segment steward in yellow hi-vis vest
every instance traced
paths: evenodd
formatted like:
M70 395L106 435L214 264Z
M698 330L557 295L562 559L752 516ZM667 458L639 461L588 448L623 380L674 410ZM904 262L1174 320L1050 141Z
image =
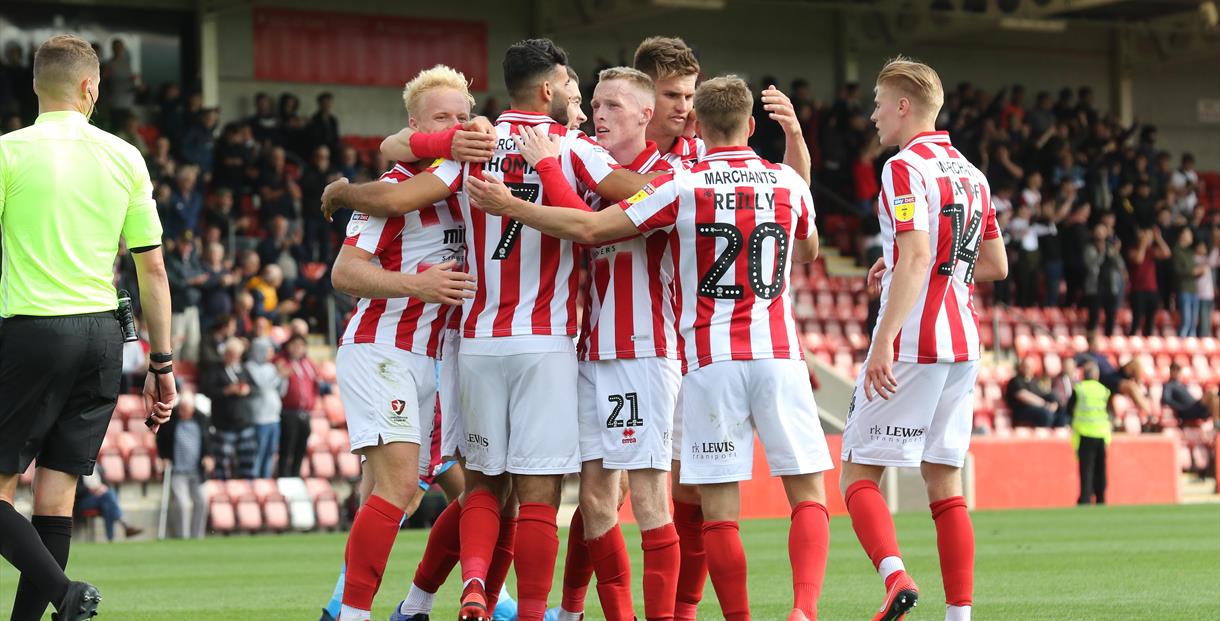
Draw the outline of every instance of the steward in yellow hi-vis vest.
M1108 409L1111 392L1098 381L1098 370L1095 364L1089 363L1084 366L1084 380L1075 385L1069 407L1071 418L1073 448L1078 454L1081 489L1077 504L1089 504L1096 500L1096 504L1104 504L1106 484L1106 450L1111 440L1112 425Z

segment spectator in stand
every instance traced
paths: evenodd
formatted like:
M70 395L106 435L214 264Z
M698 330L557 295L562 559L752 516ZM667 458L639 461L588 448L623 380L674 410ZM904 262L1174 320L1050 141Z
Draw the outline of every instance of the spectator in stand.
M268 142L273 144L280 143L279 118L275 111L273 102L270 96L261 92L256 94L254 98L255 114L246 120L251 129L254 139L260 147Z
M1060 373L1050 379L1050 393L1058 405L1060 411L1070 412L1068 405L1073 395L1074 387L1077 380L1077 367L1074 359L1069 357L1062 360Z
M254 425L251 398L251 378L242 363L242 357L245 352L245 342L237 338L230 338L225 341L223 351L223 365L218 372L212 373L203 391L212 403L212 423L216 431L215 455L219 478L253 478L258 444Z
M1031 210L1037 210L1042 202L1042 192L1043 178L1040 172L1035 171L1028 174L1020 196L1021 203L1031 208Z
M1110 442L1112 425L1108 408L1111 391L1098 381L1099 373L1096 364L1088 363L1083 368L1084 380L1074 387L1073 395L1068 407L1071 414L1073 448L1078 452L1080 489L1078 504L1083 505L1090 504L1095 500L1098 505L1105 504L1106 478L1106 448Z
M196 396L191 390L184 390L180 395L179 404L169 422L160 429L156 436L158 457L167 462L167 472L170 478L169 527L169 537L200 539L204 536L207 519L208 501L204 494L203 482L211 475L215 468L215 461L212 451L208 417L196 410Z
M285 343L283 353L278 360L280 372L286 379L287 388L282 400L281 437L278 472L280 476L299 476L311 429L310 418L320 393L320 381L318 372L314 364L307 356L307 342L304 336L295 334Z
M179 84L167 83L162 86L159 98L159 108L157 125L172 145L179 145L186 131L187 125L187 118L185 112L185 104Z
M1104 309L1105 315L1104 335L1110 335L1114 333L1118 307L1120 303L1123 283L1125 276L1125 265L1121 256L1121 242L1112 235L1105 224L1099 223L1094 228L1091 243L1085 245L1082 253L1085 273L1083 286L1084 294L1084 303L1088 309L1087 331L1091 334L1095 333L1099 319L1099 315Z
M290 220L295 220L298 215L298 205L301 197L300 190L295 181L286 169L286 150L278 146L273 148L258 181L258 192L262 200L261 215L263 221L267 222L276 215L281 215Z
M1199 277L1210 273L1210 269L1196 261L1193 232L1190 227L1184 227L1179 231L1177 243L1172 252L1172 268L1174 280L1174 287L1177 293L1177 307L1180 321L1178 337L1196 337L1199 314L1199 306L1198 283Z
M1066 424L1066 414L1060 411L1058 404L1039 379L1033 376L1029 360L1023 359L1018 362L1017 373L1008 383L1005 390L1005 399L1011 411L1014 425L1037 427L1059 427Z
M1137 358L1132 358L1109 374L1105 373L1105 368L1101 368L1100 380L1112 394L1125 396L1133 402L1139 412L1142 429L1147 432L1160 431L1162 424L1159 411L1155 411L1145 391L1145 377L1142 365Z
M116 37L111 43L112 56L101 68L101 76L106 97L100 102L108 113L107 117L113 123L133 109L139 80L139 76L134 69L131 56L123 40Z
M1085 249L1092 243L1092 234L1089 227L1089 222L1092 211L1091 204L1086 201L1073 206L1062 227L1059 252L1063 257L1066 294L1063 300L1063 306L1072 307L1083 304L1084 286L1086 276Z
M216 130L220 114L216 108L207 108L201 110L197 118L189 126L183 139L181 149L183 160L198 167L204 177L210 179L212 169L214 161Z
M256 317L253 312L255 303L253 295L247 290L242 289L235 294L234 301L234 317L236 324L236 336L243 338L250 338L255 335L256 327Z
M180 359L192 362L198 361L201 334L200 304L201 300L200 287L207 283L208 275L204 270L197 253L197 242L189 231L177 240L166 244L166 268L171 294L171 334L175 349L179 354Z
M211 384L213 375L222 371L224 364L223 352L225 343L236 335L237 329L237 323L234 317L230 315L221 315L216 317L211 325L205 338L201 341L198 367L199 375L199 386L206 386Z
M301 161L308 152L308 140L305 129L305 120L300 114L300 105L299 98L290 93L282 93L279 102L279 145L285 148L287 152L292 154L296 161Z
M282 390L285 386L284 379L271 358L275 348L270 338L261 337L251 340L249 360L244 364L251 383L251 401L252 419L257 441L257 449L254 466L254 478L271 478L274 474L273 467L275 455L280 446L280 432L282 397Z
M124 111L116 120L115 124L118 129L115 134L136 148L142 157L146 157L150 154L148 147L140 133L140 125L138 117L130 111Z
M177 167L172 155L170 139L165 135L157 137L152 151L147 155L146 160L150 175L150 179L155 183L167 181L173 178Z
M165 237L172 239L179 239L187 229L198 235L198 227L203 208L203 196L198 183L199 168L192 165L184 165L178 168L168 203L164 206L159 204L158 209Z
M1181 381L1181 365L1175 362L1170 365L1169 379L1163 386L1161 403L1170 408L1181 426L1197 426L1210 419L1214 419L1220 422L1220 401L1215 393L1204 393L1203 399L1196 399L1190 391Z
M1011 92L1008 103L1002 108L1001 115L1001 126L1006 128L1010 126L1014 118L1018 120L1022 119L1025 114L1024 101L1025 90L1023 85L1018 84L1013 86Z
M876 159L879 148L878 143L875 139L865 141L858 154L853 164L852 172L855 190L854 196L858 211L863 216L875 217L874 205L879 193L878 177L875 173Z
M306 262L300 231L292 232L288 221L283 215L276 215L271 219L267 236L258 244L258 252L262 266L277 265L281 268L284 281L293 282L298 278L300 265Z
M1198 323L1197 334L1201 337L1209 337L1213 336L1212 323L1212 314L1214 307L1216 284L1215 270L1220 269L1220 243L1209 249L1206 242L1200 240L1195 243L1195 261L1197 266L1202 268L1197 278L1196 287L1199 300Z
M253 250L244 250L237 254L238 276L238 287L244 290L251 279L257 277L261 269L261 261L257 252Z
M1059 224L1065 219L1070 205L1066 203L1059 205L1051 201L1046 201L1041 206L1041 215L1034 220L1038 238L1038 250L1040 257L1042 274L1045 279L1045 293L1043 305L1047 307L1055 307L1059 306L1060 291L1064 275L1064 265L1059 228Z
M300 184L302 199L302 207L304 255L308 261L331 262L331 232L330 225L323 216L320 209L322 191L329 183L339 178L340 174L331 164L329 147L321 145L314 149L310 162L302 174Z
M127 523L116 492L104 482L104 471L101 464L97 464L93 473L78 478L74 512L78 515L84 512L99 511L103 519L106 538L108 542L113 542L117 525L123 526L125 538L129 539L137 536L143 532L142 528Z
M215 148L215 166L212 182L215 189L223 188L238 196L246 194L247 169L254 161L254 147L245 140L247 126L239 123L229 123L223 129L220 143Z
M1158 227L1151 226L1139 230L1135 247L1128 252L1128 258L1131 286L1132 324L1128 335L1134 335L1141 331L1144 336L1152 336L1159 304L1159 295L1156 262L1167 259L1172 255Z
M278 265L273 264L264 266L259 276L251 279L246 286L246 290L251 294L253 301L252 315L256 317L265 317L274 325L280 324L291 315L299 311L299 301L291 289L284 287L284 278L282 270Z
M337 120L333 113L334 103L334 96L329 92L323 92L317 96L317 110L310 120L306 129L310 151L319 146L326 146L335 149L340 143L340 134Z
M1198 203L1199 178L1195 166L1195 157L1189 153L1183 153L1180 166L1172 175L1168 186L1175 192L1173 206L1175 212L1187 214L1193 212Z
M1026 115L1026 119L1033 135L1041 135L1052 128L1056 120L1053 111L1053 101L1050 94L1045 91L1041 91L1036 95L1034 107L1030 109Z
M206 235L206 230L211 227L216 227L220 239L228 239L231 233L239 234L245 231L247 225L245 216L241 216L233 213L234 203L232 190L227 187L221 187L215 190L211 201L206 204L203 216L203 227Z
M203 263L200 267L207 279L199 286L200 298L200 319L201 331L210 330L211 326L220 318L227 318L233 311L232 287L236 284L237 278L225 260L225 249L221 243L214 242L207 245Z

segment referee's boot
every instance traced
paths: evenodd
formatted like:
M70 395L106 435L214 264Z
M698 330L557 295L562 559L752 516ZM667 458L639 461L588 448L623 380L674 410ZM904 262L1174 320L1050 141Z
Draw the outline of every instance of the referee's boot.
M100 594L97 588L86 582L74 581L69 584L67 592L62 602L57 608L57 612L52 614L52 621L88 621L98 614L97 610L101 600Z
M908 612L917 605L918 595L918 587L911 577L904 571L898 571L888 583L886 597L873 621L901 621Z

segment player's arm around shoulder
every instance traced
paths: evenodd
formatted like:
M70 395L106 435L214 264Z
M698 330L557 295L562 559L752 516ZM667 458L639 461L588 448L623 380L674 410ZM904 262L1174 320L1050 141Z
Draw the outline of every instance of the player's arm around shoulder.
M578 209L534 204L515 197L499 178L484 172L483 179L471 176L465 184L473 206L490 214L512 219L548 235L586 245L596 245L607 241L635 236L640 233L618 205L595 212Z
M429 303L460 305L464 298L472 298L474 289L473 277L463 272L455 271L456 262L452 260L433 266L421 273L409 274L383 269L372 263L375 254L354 244L345 244L341 248L332 271L332 284L335 289L355 297L371 299L416 298Z
M380 151L389 159L404 162L415 162L439 158L454 159L464 162L487 162L494 153L494 127L486 117L480 116L441 132L426 133L407 127L385 138L380 145Z
M452 168L460 172L460 165L450 160L438 160L429 170L397 183L387 183L376 181L353 185L345 178L340 178L327 186L322 194L321 208L328 220L337 211L344 208L378 217L392 217L404 215L431 205L450 196L460 184L460 174L456 183L448 183L436 173L441 169Z

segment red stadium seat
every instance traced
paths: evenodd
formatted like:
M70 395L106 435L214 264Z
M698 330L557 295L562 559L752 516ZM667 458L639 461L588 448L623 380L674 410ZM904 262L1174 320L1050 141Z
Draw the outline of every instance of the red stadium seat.
M254 496L254 492L252 484L250 480L242 479L230 479L225 481L225 493L231 498L235 499L247 496Z
M336 474L336 465L334 456L330 453L325 451L320 450L314 452L309 458L311 465L311 472L313 476L328 479L334 478Z
M99 453L97 462L101 467L105 474L106 483L112 486L120 484L126 481L126 471L123 457L118 449L111 448L105 449Z
M261 511L257 500L253 494L249 494L239 498L234 505L237 519L237 527L241 530L255 532L262 529L263 524Z
M359 456L347 451L336 453L337 472L339 476L345 479L354 481L360 477L361 471L361 464Z
M116 404L116 414L124 418L142 418L145 413L143 397L141 395L127 394L119 394Z
M237 521L233 506L227 496L221 495L210 498L209 505L209 521L211 530L218 532L227 533L232 532L236 527Z
M337 382L336 367L335 362L330 360L321 362L317 365L319 377L322 381L333 384Z
M133 450L142 445L133 432L124 432L115 437L116 447L121 454L125 459L130 456Z
M333 530L338 528L340 520L340 511L338 501L333 495L320 498L315 502L315 508L317 519L317 525L319 529Z
M333 453L338 454L350 452L351 447L347 429L331 429L327 431L326 441L328 450Z
M127 462L127 464L130 480L134 482L144 483L150 481L153 477L154 472L153 463L153 456L143 447L134 448Z
M334 495L334 492L330 482L328 480L314 477L304 479L307 492L312 500L316 500L322 496L327 494Z
M262 519L267 527L277 532L282 532L287 531L290 522L288 518L288 504L278 492L274 492L262 502Z
M251 482L251 490L260 504L265 504L268 498L274 495L281 495L275 479L256 479Z
M323 408L326 413L326 417L333 427L346 427L346 419L344 415L342 403L338 396L334 394L326 395L321 398Z

